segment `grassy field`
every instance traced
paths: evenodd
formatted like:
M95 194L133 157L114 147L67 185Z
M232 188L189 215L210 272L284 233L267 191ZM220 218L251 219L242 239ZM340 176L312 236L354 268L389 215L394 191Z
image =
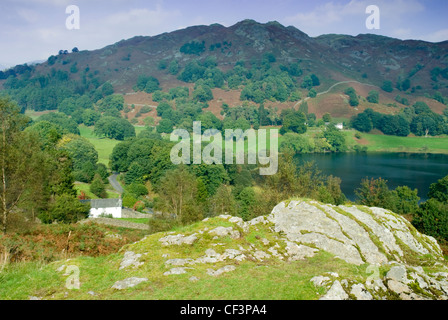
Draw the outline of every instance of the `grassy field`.
M79 128L81 136L84 137L90 141L98 152L99 159L98 162L106 165L107 167L109 164L109 157L113 150L113 148L120 142L117 140L97 137L93 132L93 127L87 127L83 125L80 125Z
M406 137L390 136L378 134L367 134L365 133L361 134L362 139L358 141L354 136L356 131L345 131L349 142L350 139L368 147L368 151L399 152L409 152L418 153L422 152L431 153L448 153L448 136L430 137Z
M88 197L90 199L98 199L100 198L90 192L90 184L79 182L75 182L75 188L78 192L78 196L82 190ZM108 187L106 190L108 196L106 197L109 199L115 199L119 198L119 194L112 190L113 189L109 187L111 186L106 186Z

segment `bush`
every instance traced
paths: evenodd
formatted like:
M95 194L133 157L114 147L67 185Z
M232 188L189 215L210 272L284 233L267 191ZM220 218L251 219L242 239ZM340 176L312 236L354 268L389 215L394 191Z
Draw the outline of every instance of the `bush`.
M148 190L143 184L135 183L135 182L126 187L126 192L132 195L137 198L148 194Z
M378 102L379 104L379 95L378 91L374 90L373 90L371 91L370 91L368 96L367 99L368 102L377 104Z
M448 204L438 201L435 199L431 199L421 205L414 216L412 223L419 231L423 233L434 237L440 239L448 240Z
M51 204L49 210L39 215L39 218L43 223L50 224L54 222L70 224L68 223L76 223L76 222L86 218L89 216L90 206L91 205L82 203L76 198L72 196L67 194L60 195L62 196L57 196L55 202Z
M138 200L133 196L129 194L125 194L123 197L122 202L123 200L123 206L129 208L133 208L136 203Z
M105 188L105 186L101 177L99 174L95 174L95 176L90 186L90 192L101 198L107 198L107 194Z
M149 225L149 230L151 234L156 233L162 232L170 230L179 225L178 221L175 219L163 215L161 216L156 216L152 218L150 218L148 223Z

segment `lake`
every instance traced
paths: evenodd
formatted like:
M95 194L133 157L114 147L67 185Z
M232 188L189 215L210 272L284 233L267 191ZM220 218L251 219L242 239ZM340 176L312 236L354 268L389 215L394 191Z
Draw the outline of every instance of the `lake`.
M341 188L346 197L352 201L356 199L354 190L359 187L363 178L382 178L388 181L388 185L390 189L394 189L398 186L402 186L406 185L412 189L418 189L418 194L422 201L426 200L430 185L440 179L448 175L448 155L438 154L389 153L339 153L329 154L302 154L296 155L296 159L301 163L308 161L314 161L319 169L323 173L327 175L332 175L341 178Z

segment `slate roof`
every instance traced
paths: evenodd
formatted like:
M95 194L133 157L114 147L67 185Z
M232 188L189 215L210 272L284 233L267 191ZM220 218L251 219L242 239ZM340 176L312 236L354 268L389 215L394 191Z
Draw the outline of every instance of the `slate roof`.
M91 200L85 200L81 202L87 203L85 202L90 202L91 208L96 208L94 209L103 208L113 208L122 207L122 200L120 199L95 199Z

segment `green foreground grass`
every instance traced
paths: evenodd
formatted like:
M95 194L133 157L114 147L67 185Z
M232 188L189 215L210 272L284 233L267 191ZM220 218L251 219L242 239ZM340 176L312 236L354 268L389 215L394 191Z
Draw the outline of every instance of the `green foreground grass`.
M309 280L316 275L336 270L343 277L361 280L368 276L365 266L357 266L351 265L327 253L322 252L309 259L300 261L282 261L275 258L267 259L262 262L257 260L227 261L210 264L196 264L185 274L167 276L163 274L171 268L164 263L171 258L187 258L195 259L203 255L207 249L212 248L218 252L228 248L233 248L253 246L261 250L264 246L259 239L266 238L274 243L276 240L268 225L253 228L238 239L222 237L215 241L210 235L191 245L162 247L159 240L162 236L166 236L168 232L151 235L139 242L125 246L120 252L98 257L81 257L45 264L34 262L10 264L0 274L0 299L26 300L33 296L45 299L104 300L222 300L315 300L325 293L323 288L315 288ZM230 225L228 221L217 218L202 221L189 226L176 228L172 230L186 235L220 226L226 227ZM145 263L137 268L119 269L124 253L129 250L142 254L140 261ZM132 277L145 277L148 281L129 289L117 290L112 288L115 282ZM226 265L234 265L237 270L215 277L207 274L207 269L211 268L216 270ZM68 289L67 285L76 274L65 271L66 266L72 266L70 270L79 270L80 289ZM197 281L190 281L191 276L198 277Z

